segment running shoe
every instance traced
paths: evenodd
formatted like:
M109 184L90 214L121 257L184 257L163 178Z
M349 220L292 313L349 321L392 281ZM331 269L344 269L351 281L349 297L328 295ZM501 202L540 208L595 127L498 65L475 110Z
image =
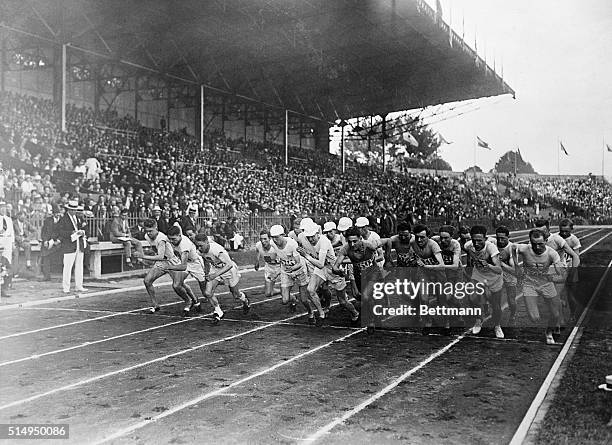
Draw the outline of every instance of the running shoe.
M294 302L293 302L289 304L289 312L294 313L298 312L297 311L297 304Z
M195 303L193 302L192 301L191 308L194 308L197 313L202 313L203 309L202 310L202 306L200 302Z
M548 331L547 333L546 331L546 343L549 345L554 345L556 344L552 331Z
M245 299L243 302L243 314L245 314L245 315L249 313L251 306L249 299L248 299L244 293L245 292L241 292L241 296Z
M190 313L190 309L188 308L184 308L182 314L183 317L189 317Z
M223 317L224 315L225 314L221 314L221 315L215 312L214 314L213 312L213 317L212 319L213 325L218 325Z
M159 311L160 311L160 306L154 306L149 309L149 313L153 314Z
M326 318L317 317L315 323L316 327L323 327L326 322Z
M494 330L496 338L501 339L505 338L501 326L498 325L494 327Z
M482 321L481 319L477 319L473 327L472 328L472 333L477 335L478 334L481 332L482 326Z

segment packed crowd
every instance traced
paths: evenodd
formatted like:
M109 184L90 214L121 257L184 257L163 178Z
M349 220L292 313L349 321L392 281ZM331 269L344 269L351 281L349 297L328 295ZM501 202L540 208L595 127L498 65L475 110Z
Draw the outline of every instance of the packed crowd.
M72 195L94 211L95 216L105 217L113 205L128 209L133 215L150 216L155 205L169 212L174 207L184 210L191 204L198 206L201 214L225 212L241 216L257 214L373 215L379 219L388 213L400 216L410 214L421 220L436 218L452 220L487 218L499 220L524 219L533 216L533 209L500 190L495 177L446 176L388 172L349 163L343 175L337 156L290 149L290 165L285 165L282 147L269 143L225 139L219 132L207 134L203 150L198 141L183 131L169 132L143 128L130 116L120 117L115 113L96 113L89 109L69 106L67 132L63 134L58 127L59 113L52 101L3 92L0 96L0 135L2 151L10 162L20 162L22 169L8 164L0 192L19 209L31 210L36 205L64 204ZM548 180L530 178L518 180L517 187L522 195L528 195L557 204L570 216L581 213L598 220L609 214L609 203L612 192L608 184L586 180ZM59 170L76 173L68 187L61 189L52 180Z

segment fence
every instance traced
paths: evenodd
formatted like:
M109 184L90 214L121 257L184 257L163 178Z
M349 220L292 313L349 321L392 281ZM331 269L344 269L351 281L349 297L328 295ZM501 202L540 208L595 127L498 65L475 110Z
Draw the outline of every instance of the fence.
M213 215L201 216L197 218L196 223L197 229L203 228L209 236L213 234L213 226L217 220L226 221L236 217L236 230L244 237L245 248L251 248L259 239L259 232L265 228L269 229L272 225L279 224L285 227L287 231L291 230L292 217L288 215L277 215L267 214L245 215L220 212ZM512 231L526 229L533 226L530 221L518 220L509 220L495 221L491 219L479 219L449 220L442 218L429 218L418 222L427 225L432 232L436 233L442 225L449 223L457 228L461 225L471 227L475 225L482 225L486 227L489 233L493 233L496 226L503 225ZM86 218L88 236L103 240L108 239L108 229L112 218L100 218ZM40 230L46 216L35 214L30 216L28 221L37 232L37 236L40 240ZM312 219L316 222L335 221L339 218L332 215L313 215ZM130 228L136 226L140 218L135 216L129 216L127 220ZM587 220L576 220L575 224L589 224ZM551 225L557 225L559 221L551 221ZM223 232L221 236L226 237Z

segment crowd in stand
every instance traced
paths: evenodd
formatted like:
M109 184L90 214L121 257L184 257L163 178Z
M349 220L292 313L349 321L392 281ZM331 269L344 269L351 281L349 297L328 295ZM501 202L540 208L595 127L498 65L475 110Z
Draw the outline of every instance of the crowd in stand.
M97 113L90 109L69 106L67 112L67 133L59 131L59 111L52 101L6 92L0 94L0 148L10 163L20 162L20 166L5 164L0 191L0 198L11 202L13 215L22 210L28 214L49 212L52 203L63 205L72 197L78 198L87 211L100 218L109 218L113 207L126 208L134 216L149 217L156 205L169 215L174 211L184 212L191 203L199 208L199 214L211 217L222 212L241 217L271 213L277 215L371 215L379 219L388 213L400 217L410 214L419 219L436 218L454 220L484 218L501 220L531 218L535 211L499 189L496 177L451 176L386 172L348 162L345 174L336 156L291 148L289 165L284 165L284 154L280 146L269 143L225 139L219 132L207 134L203 150L199 141L183 131L167 132L141 127L131 116L119 117L115 112ZM609 216L612 190L608 184L588 179L570 179L518 178L514 184L519 193L559 206L570 215L579 214L600 221ZM61 184L54 179L61 170L73 173L68 184Z

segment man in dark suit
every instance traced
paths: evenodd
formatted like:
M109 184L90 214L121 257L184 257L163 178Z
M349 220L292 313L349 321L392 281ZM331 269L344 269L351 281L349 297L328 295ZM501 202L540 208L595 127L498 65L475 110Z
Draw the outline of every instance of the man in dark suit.
M183 217L180 222L181 229L184 234L191 230L193 233L197 233L197 229L199 228L197 224L197 213L198 209L196 205L190 205L187 210L188 214Z
M137 224L129 229L132 236L136 239L140 241L144 241L146 232L144 226L144 218L138 218Z
M64 293L70 293L70 285L73 266L75 271L75 285L76 291L81 292L86 290L83 286L83 261L87 238L85 230L86 224L77 214L78 204L77 200L69 200L65 207L67 213L59 219L56 228L57 235L60 241L63 254L63 279L62 283Z
M169 218L167 212L163 210L157 205L152 208L153 218L157 224L158 231L166 235L169 225L170 227Z
M52 216L47 217L44 221L41 230L41 237L42 241L41 252L41 271L43 275L43 281L50 281L51 265L51 260L54 255L59 249L61 244L60 244L56 230L56 226L61 218L60 208L54 205L52 211Z

